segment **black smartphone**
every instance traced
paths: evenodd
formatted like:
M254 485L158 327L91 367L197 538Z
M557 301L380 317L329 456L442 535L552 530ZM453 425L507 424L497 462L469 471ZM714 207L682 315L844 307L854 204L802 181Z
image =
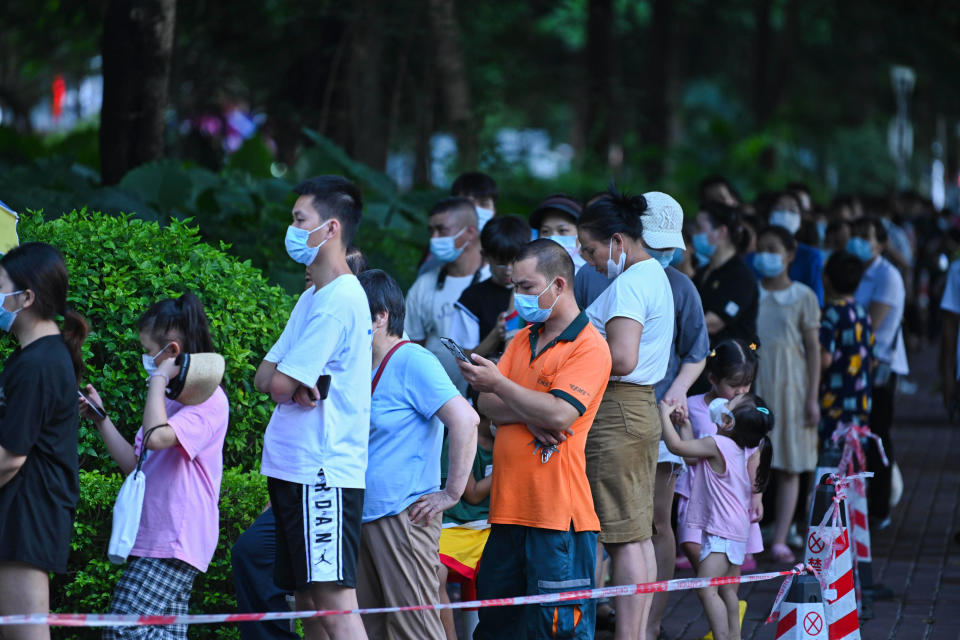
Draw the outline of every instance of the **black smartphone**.
M319 399L323 400L327 399L329 392L332 377L329 375L321 375L318 379L315 386L317 387L319 394Z
M86 403L97 416L102 419L107 417L104 410L87 397L82 391L78 390L78 396L86 402Z
M456 342L449 338L441 337L440 341L456 358L465 362L470 363L470 361L465 354L463 350Z

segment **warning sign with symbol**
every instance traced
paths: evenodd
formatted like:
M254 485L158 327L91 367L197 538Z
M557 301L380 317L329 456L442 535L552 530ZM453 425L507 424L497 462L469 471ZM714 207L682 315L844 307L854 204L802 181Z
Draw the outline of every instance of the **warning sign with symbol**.
M827 557L831 551L833 546L831 542L840 534L841 528L827 527L819 532L812 529L808 534L804 551L804 562L809 565L819 569L827 564Z
M816 612L810 612L804 617L803 624L805 633L812 636L818 635L823 629L823 620L821 615Z

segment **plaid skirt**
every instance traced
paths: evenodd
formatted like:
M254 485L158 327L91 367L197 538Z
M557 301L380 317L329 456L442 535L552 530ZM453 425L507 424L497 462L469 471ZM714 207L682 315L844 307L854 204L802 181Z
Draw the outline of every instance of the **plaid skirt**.
M194 580L199 571L186 563L176 559L160 558L134 558L129 562L116 587L110 609L112 614L162 615L187 615L189 599ZM157 626L105 627L102 636L103 640L185 640L187 636L187 625L165 625Z

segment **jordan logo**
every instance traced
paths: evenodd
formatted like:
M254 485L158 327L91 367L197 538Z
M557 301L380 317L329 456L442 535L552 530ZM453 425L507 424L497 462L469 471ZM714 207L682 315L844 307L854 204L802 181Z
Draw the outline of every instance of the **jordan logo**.
M318 560L315 564L318 565L322 563L326 563L332 566L331 562L325 558L326 548L321 554Z

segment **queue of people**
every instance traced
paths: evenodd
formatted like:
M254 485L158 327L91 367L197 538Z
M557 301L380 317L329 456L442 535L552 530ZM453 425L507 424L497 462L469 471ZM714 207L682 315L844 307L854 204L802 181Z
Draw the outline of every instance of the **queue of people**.
M799 512L806 512L801 484L838 428L851 424L870 426L894 461L890 429L898 380L907 374L906 294L916 239L894 220L852 213L839 202L821 215L801 184L744 204L731 184L716 176L703 181L700 208L687 220L677 200L659 190L628 197L612 188L581 202L565 194L549 195L528 218L496 214L497 185L489 175L466 173L429 213L429 254L406 297L389 273L369 268L352 241L362 218L363 198L355 185L340 176L322 176L300 183L284 245L290 258L304 267L307 285L255 374L254 386L277 404L265 430L261 467L271 497L264 512L232 546L239 609L249 611L295 609L304 610L430 605L448 601L448 581L481 599L543 594L668 579L686 562L701 576L730 576L753 568L766 543L774 563L794 562ZM112 600L110 612L167 615L186 612L194 580L210 564L217 542L222 450L229 414L229 390L217 387L201 402L189 404L167 397L186 354L216 352L203 303L192 293L154 303L138 322L147 388L142 425L131 444L120 432L93 386L75 396L87 323L65 304L69 275L55 247L30 242L0 257L0 324L20 345L0 371L0 614L47 611L47 571L64 572L77 497L77 417L93 420L109 453L125 474L141 466L150 477L135 545ZM487 609L457 622L447 611L325 616L302 621L308 638L592 638L597 627L613 627L617 639L657 639L668 595L658 594ZM716 640L739 637L742 607L734 585L699 593ZM888 522L895 475L869 446L870 513L878 530ZM960 269L951 269L943 304L953 360L943 366L955 388ZM186 626L110 628L104 636L185 638ZM248 622L240 627L244 639L293 638L288 624ZM3 638L48 638L46 626L4 629Z

